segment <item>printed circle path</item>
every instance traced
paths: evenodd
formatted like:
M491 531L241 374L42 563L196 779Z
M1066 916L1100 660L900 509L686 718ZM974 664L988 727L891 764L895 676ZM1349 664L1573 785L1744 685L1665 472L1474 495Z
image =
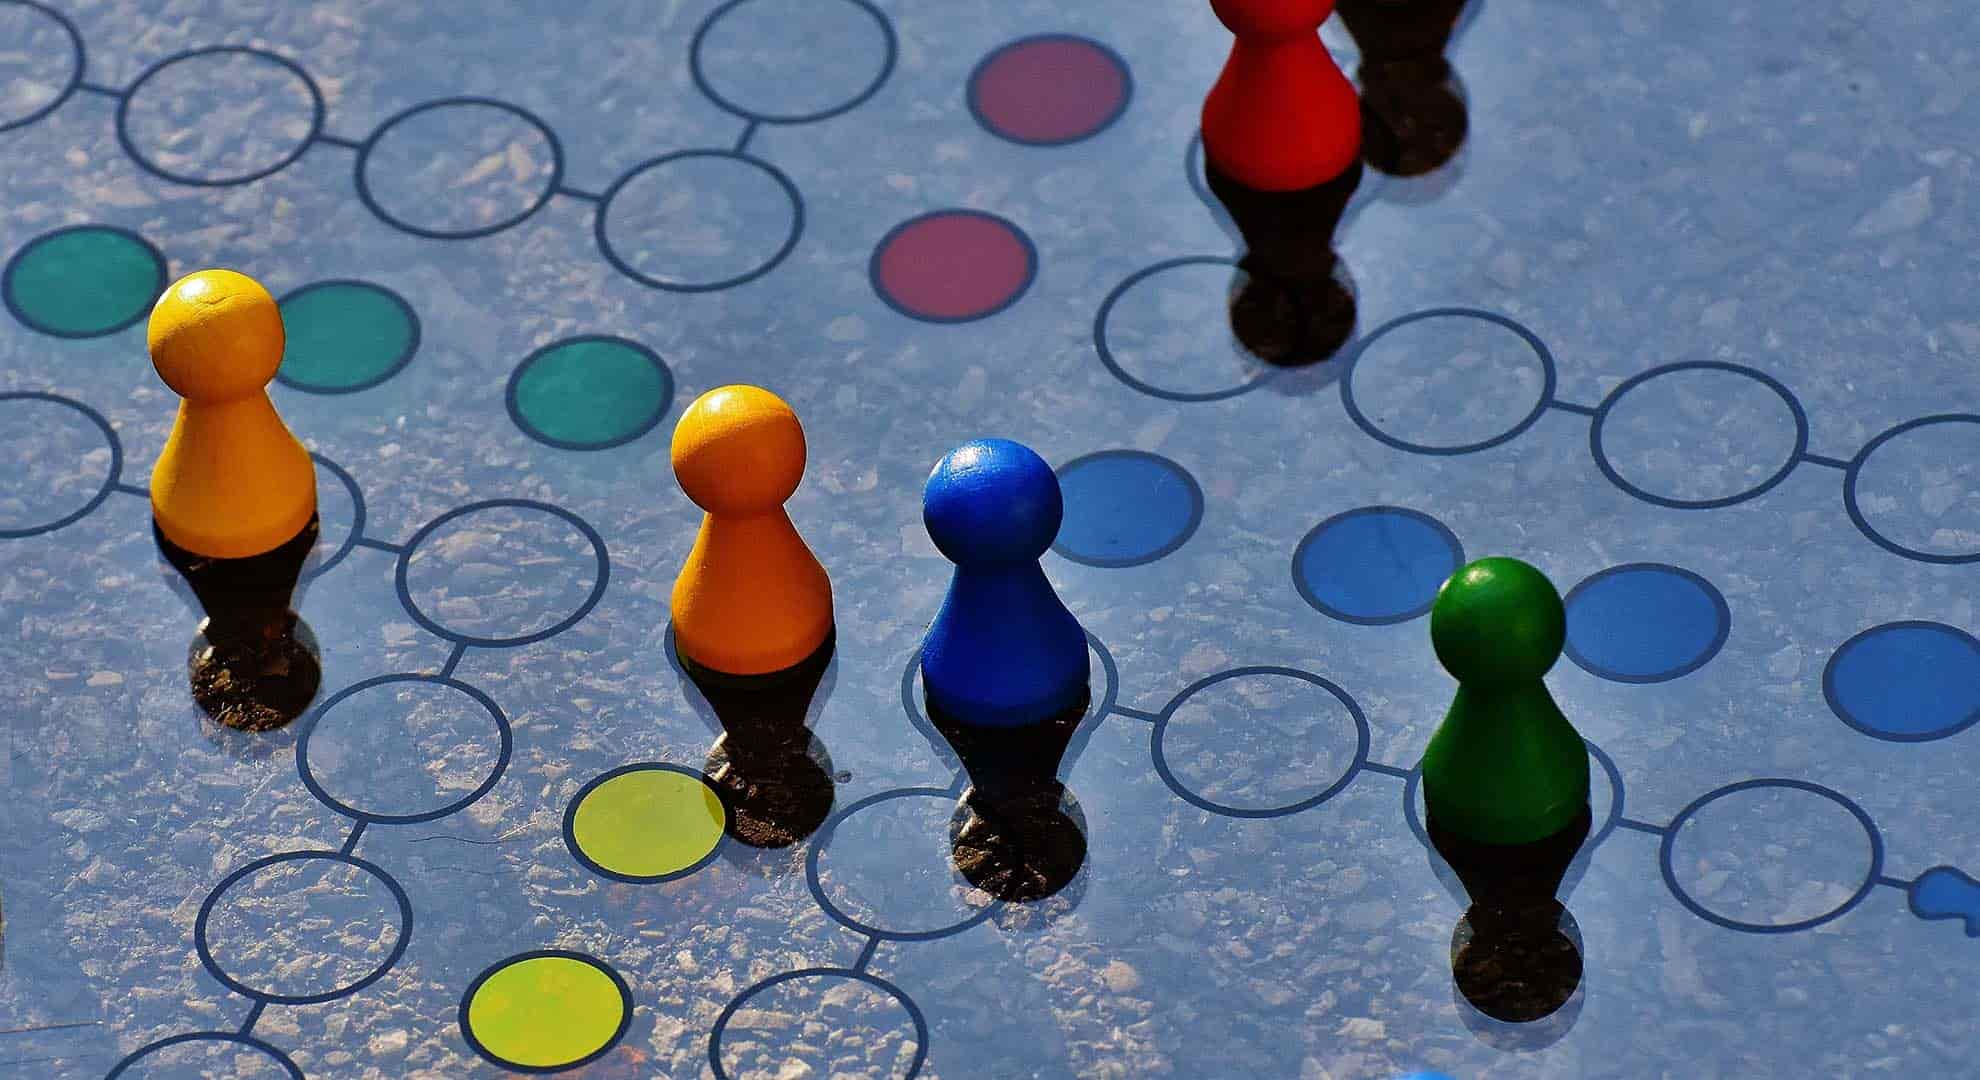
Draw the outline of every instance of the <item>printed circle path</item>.
M450 641L485 648L514 647L548 638L580 622L601 600L609 580L609 561L603 539L589 524L565 509L528 499L496 499L469 504L445 513L419 530L405 547L396 570L396 589L408 613L425 629ZM538 562L527 583L532 591L514 594L522 583L508 570L527 557ZM571 533L589 547L589 558L579 558ZM506 609L513 603L518 610L488 613L484 600ZM547 567L555 561L563 564L553 579ZM474 515L482 518L478 530L467 523ZM433 545L432 555L423 558L422 547ZM494 518L507 518L506 526L494 524ZM500 590L490 598L484 591Z
M1767 778L1742 781L1704 794L1683 809L1667 828L1660 850L1660 864L1666 885L1677 900L1699 917L1725 928L1754 933L1787 933L1815 928L1848 913L1868 895L1883 871L1884 843L1873 821L1856 803L1832 789L1802 780ZM1731 855L1721 866L1713 855Z
M593 223L594 239L603 257L622 273L647 286L673 292L696 293L722 290L755 281L781 264L795 248L804 230L805 214L802 195L784 171L761 159L736 151L700 149L670 152L640 163L618 178L603 195ZM711 254L701 242L706 231L730 241Z
M164 58L145 70L119 99L116 112L116 135L125 152L143 169L163 179L190 186L220 187L247 184L282 170L302 156L323 129L325 98L312 76L294 61L265 49L233 45L218 45L184 51ZM285 105L292 115L271 123L268 112ZM285 83L291 98L284 103L274 88Z
M523 223L548 203L562 182L565 169L564 150L553 130L539 116L517 105L487 97L459 96L420 103L389 117L360 145L354 170L358 197L379 219L404 232L427 239L469 239L491 235ZM533 142L538 150L517 149ZM479 197L463 188L480 189Z
M1566 597L1567 637L1564 652L1573 663L1602 678L1623 683L1644 684L1668 681L1696 671L1715 657L1730 636L1731 612L1721 592L1704 577L1680 567L1655 563L1636 563L1607 568L1576 585Z
M1407 453L1453 457L1493 448L1516 438L1537 422L1555 396L1556 361L1542 340L1528 328L1507 316L1481 309L1446 307L1406 314L1376 329L1356 347L1347 373L1340 381L1343 404L1352 421L1372 438ZM1391 427L1435 429L1429 432L1410 431L1411 438L1392 432Z
M0 86L26 87L26 91L16 91L17 112L0 111L0 133L37 122L62 105L78 88L85 66L84 42L70 18L37 0L0 0L0 40L11 42L28 58L28 70L10 75L7 67L0 67Z
M1884 549L1907 559L1938 564L1966 564L1980 561L1980 514L1973 509L1980 501L1980 460L1971 455L1980 442L1980 414L1940 414L1908 421L1878 435L1851 460L1844 477L1844 502L1850 519L1866 537ZM1881 452L1895 463L1894 492L1881 498L1864 490L1866 470L1870 473L1869 489L1874 493L1884 466L1874 464ZM1909 500L1912 512L1878 526L1870 520L1905 509ZM1951 523L1940 521L1949 513L1954 514ZM1929 533L1923 519L1932 517ZM1933 470L1944 475L1927 476Z
M1810 425L1801 405L1784 383L1761 371L1720 361L1689 361L1657 367L1621 382L1600 402L1591 421L1589 444L1599 469L1611 483L1634 497L1657 506L1679 509L1710 509L1735 505L1758 497L1781 483L1794 469L1807 449ZM1633 396L1643 404L1626 405Z
M968 79L967 100L972 115L988 132L1012 142L1032 146L1059 146L1091 138L1112 125L1126 111L1134 87L1127 63L1113 50L1095 39L1053 32L1008 42L985 56Z
M332 695L305 719L297 738L297 768L306 788L326 806L354 820L395 825L437 820L466 808L491 790L505 772L513 753L513 733L507 718L493 700L477 687L447 677L390 673L364 680ZM462 780L479 774L480 780L463 795L454 794Z
M658 354L635 341L610 335L587 335L550 343L530 353L512 373L504 396L511 418L523 432L538 441L560 449L587 451L616 447L638 439L657 425L672 404L675 380Z
M231 1059L223 1066L231 1080L261 1080L265 1077L281 1076L296 1080L305 1080L305 1075L297 1065L274 1046L253 1036L230 1032L193 1032L174 1035L146 1045L123 1058L107 1073L106 1080L119 1080L124 1077L139 1080L152 1072L152 1063L166 1064L167 1076L185 1075L180 1066L163 1063L160 1059L179 1057L183 1063L182 1050L205 1050L208 1060L221 1053L229 1054ZM243 1049L256 1052L262 1065L250 1073L240 1073L239 1054ZM201 1069L200 1075L210 1075L203 1066L194 1066Z
M1369 506L1346 511L1325 520L1308 532L1295 550L1291 567L1296 589L1309 605L1331 618L1359 625L1384 625L1407 621L1428 613L1441 586L1464 562L1463 546L1447 526L1421 511L1395 506Z
M1201 679L1177 695L1155 720L1152 743L1155 771L1177 796L1194 805L1217 814L1241 818L1268 818L1292 815L1322 804L1344 790L1366 763L1371 739L1369 724L1359 705L1336 684L1312 673L1281 667L1254 666L1230 670ZM1168 746L1178 730L1202 729L1203 734L1179 753ZM1225 787L1266 788L1266 793L1239 805ZM1326 712L1330 733L1318 739L1308 737L1308 721ZM1229 732L1242 730L1250 735L1240 746L1230 743ZM1199 697L1203 698L1201 715L1183 712Z
M522 1073L557 1073L595 1060L616 1046L629 1030L634 1006L629 985L613 967L587 954L563 950L536 950L509 957L477 975L462 996L458 1021L467 1044L489 1062Z
M717 792L701 773L679 766L660 763L636 763L617 768L588 781L570 801L563 819L563 837L574 858L592 872L617 881L632 883L658 883L686 876L708 864L717 854L728 827L727 812Z
M146 239L130 230L104 225L81 225L58 229L35 238L16 252L0 275L0 297L11 314L29 328L55 337L80 338L104 336L131 327L144 319L167 284L167 264L164 255Z
M19 464L0 475L0 539L23 538L53 531L81 519L103 503L122 472L122 447L107 419L85 404L57 395L31 391L0 393L0 457Z
M1179 549L1194 535L1204 516L1204 495L1190 472L1168 458L1140 450L1116 449L1087 454L1062 465L1057 471L1064 498L1065 516L1051 550L1072 561L1095 567L1120 568L1151 563Z
M194 937L197 954L209 973L230 990L256 1001L286 1005L317 1004L354 994L378 980L398 962L408 946L412 928L412 911L409 897L399 883L374 863L352 855L329 851L291 851L259 858L228 874L207 897L196 916ZM369 877L389 895L360 897L349 885L297 891L306 894L300 905L279 910L280 902L293 896L280 894L256 906L268 926L234 925L249 920L248 909L227 908L226 895L237 887L253 888L259 878L292 864L334 874L338 864ZM288 938L314 929L322 935L321 952L327 957L336 951L331 943L351 936L364 937L359 927L388 920L396 927L393 942L384 959L366 967L318 972L303 965L302 944ZM313 982L284 991L280 988L251 985L247 979L263 977L276 981L299 977ZM269 971L241 973L237 966L266 958ZM216 954L215 937L229 962L224 965ZM270 958L253 954L255 948L278 954ZM368 917L365 923L357 922L357 909ZM249 950L248 955L233 956L235 949ZM326 910L325 904L339 905L336 911Z
M895 226L875 247L868 272L875 292L891 309L910 318L929 323L962 323L986 318L1013 306L1029 288L1037 272L1037 252L1029 237L1012 222L984 211L947 209L924 214Z
M365 390L389 380L411 361L421 341L421 326L416 313L404 297L384 286L364 281L339 279L314 282L288 293L279 302L286 339L284 355L276 377L283 386L316 394L345 394Z
M832 968L813 968L774 975L745 990L727 1005L715 1022L709 1038L709 1059L714 1075L720 1080L740 1075L757 1076L812 1075L807 1061L798 1063L803 1072L793 1072L788 1064L774 1070L768 1062L731 1071L723 1040L745 1006L764 996L804 995L821 1002L833 1013L857 1009L852 995L839 994L830 989L812 989L852 983L873 992L866 997L883 997L900 1010L911 1029L917 1049L898 1075L901 1080L912 1080L921 1070L928 1054L929 1028L921 1009L898 986L869 972ZM901 1023L885 1024L846 1018L827 1025L833 1031L899 1030ZM860 1070L873 1061L891 1056L869 1046L847 1047L861 1056L859 1061L846 1063L848 1070ZM750 1043L750 1050L773 1053L777 1039L760 1037ZM764 1006L766 1013L810 1014L816 1012L800 1002L787 1011ZM830 1075L842 1074L834 1062Z
M1927 621L1903 621L1876 626L1856 634L1837 649L1825 667L1823 681L1824 696L1835 715L1850 727L1872 738L1897 742L1926 742L1953 736L1980 722L1980 641L1959 628Z
M824 120L853 109L873 96L893 71L899 50L890 19L871 0L728 0L712 11L697 29L689 48L690 72L695 85L718 107L753 122L800 125ZM871 61L863 65L848 59L863 56Z

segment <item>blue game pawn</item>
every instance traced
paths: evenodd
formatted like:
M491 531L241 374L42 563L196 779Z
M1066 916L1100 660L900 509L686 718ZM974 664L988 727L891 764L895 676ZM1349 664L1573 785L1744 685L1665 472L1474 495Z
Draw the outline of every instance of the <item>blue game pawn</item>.
M1054 592L1038 561L1056 537L1064 511L1058 478L1048 464L1029 448L1009 440L984 438L957 447L934 466L924 490L924 523L934 543L956 566L949 590L924 640L920 663L928 705L967 726L1009 728L1037 724L1078 705L1087 693L1090 669L1085 632Z

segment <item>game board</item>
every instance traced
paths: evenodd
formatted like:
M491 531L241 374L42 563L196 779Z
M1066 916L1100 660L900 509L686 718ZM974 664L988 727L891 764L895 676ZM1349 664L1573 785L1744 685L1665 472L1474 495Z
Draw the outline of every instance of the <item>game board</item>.
M0 837L0 1075L455 1078L567 1068L591 1077L1359 1077L1968 1075L1980 1051L1971 1016L1980 924L1975 563L1980 561L1978 9L1957 0L1844 3L1475 2L1451 55L1471 104L1464 154L1429 178L1366 181L1338 236L1362 318L1346 354L1296 372L1249 363L1224 325L1234 239L1204 191L1195 114L1230 41L1203 1L758 0L502 4L3 2L0 12L0 684L8 758ZM147 366L140 323L169 277L214 264L254 273L281 297L291 336L275 402L317 457L323 531L299 606L325 658L320 704L290 729L252 736L205 723L185 688L195 613L157 556L143 494L176 402ZM1528 1026L1492 1022L1453 993L1448 944L1464 903L1424 842L1413 766L1452 694L1421 617L1444 575L1485 553L1535 562L1568 596L1570 653L1548 681L1592 748L1595 830L1566 888L1587 971L1565 1010ZM1087 829L1086 866L1061 894L1029 906L995 902L956 876L946 837L962 775L920 709L914 653L950 572L919 524L920 482L945 449L978 434L1023 439L1059 469L1068 517L1045 569L1093 639L1093 701L1061 774ZM694 393L738 380L774 387L806 422L812 463L791 512L834 578L839 644L808 713L835 800L822 829L781 850L736 841L704 776L720 725L669 656L666 597L698 518L667 472L666 432ZM561 978L563 1047L528 1059L493 1001ZM670 808L662 834L623 836L585 816L614 798Z

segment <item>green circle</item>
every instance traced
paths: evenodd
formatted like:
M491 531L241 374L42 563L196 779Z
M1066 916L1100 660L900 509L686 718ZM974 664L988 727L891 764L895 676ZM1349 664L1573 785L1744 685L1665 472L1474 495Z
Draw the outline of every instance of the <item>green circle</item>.
M624 444L651 430L666 413L674 391L671 374L657 355L638 343L610 336L586 336L552 344L530 355L517 368L508 388L509 409L521 430L541 442L564 449L593 450Z
M53 336L79 338L105 335L127 328L142 319L167 285L165 260L155 247L139 235L113 226L68 227L37 237L20 250L6 268L0 290L8 309L28 327Z
M353 392L377 385L397 372L411 359L420 341L420 326L410 306L399 295L378 285L359 281L327 281L311 284L284 297L280 303L286 338L284 357L277 376L283 384L305 391L328 394Z
M1477 560L1459 569L1439 590L1431 615L1432 644L1441 663L1461 684L1498 685L1538 680L1561 656L1567 627L1562 599L1549 580L1536 568L1515 558L1496 557Z

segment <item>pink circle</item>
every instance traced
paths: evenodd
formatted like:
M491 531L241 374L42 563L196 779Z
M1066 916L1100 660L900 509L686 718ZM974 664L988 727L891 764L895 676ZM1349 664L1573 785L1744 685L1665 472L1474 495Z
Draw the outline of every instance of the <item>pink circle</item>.
M1035 271L1035 252L1028 238L1011 223L996 216L972 210L942 210L913 219L895 228L882 240L872 259L871 273L875 289L888 304L910 317L935 322L959 322L988 317L1015 302L1029 286Z
M1124 110L1130 93L1129 71L1118 55L1097 41L1066 35L1046 35L1014 41L995 50L978 65L969 82L969 100L972 111L990 132L1013 142L1035 145L1057 145L1088 138L1110 125Z

